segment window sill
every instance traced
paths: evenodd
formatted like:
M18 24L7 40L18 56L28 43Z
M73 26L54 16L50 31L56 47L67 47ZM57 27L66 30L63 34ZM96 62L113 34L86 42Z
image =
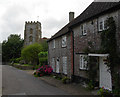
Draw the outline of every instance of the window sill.
M89 71L86 69L78 69L81 71Z
M67 46L63 46L65 47L60 47L63 48L67 48Z
M67 74L62 73L62 75L68 76L67 75Z
M85 35L80 35L83 36L87 36L87 34Z

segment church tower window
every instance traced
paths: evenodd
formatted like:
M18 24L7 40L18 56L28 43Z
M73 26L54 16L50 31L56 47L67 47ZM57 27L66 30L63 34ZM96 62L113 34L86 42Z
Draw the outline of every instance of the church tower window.
M30 34L33 34L33 30L34 29L30 28Z
M29 42L32 42L33 41L33 37L31 35L29 38Z

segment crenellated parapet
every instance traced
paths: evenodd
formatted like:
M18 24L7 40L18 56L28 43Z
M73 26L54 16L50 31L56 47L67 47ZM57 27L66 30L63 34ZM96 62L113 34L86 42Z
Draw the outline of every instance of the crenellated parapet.
M25 24L40 24L40 25L42 24L38 21L26 21Z

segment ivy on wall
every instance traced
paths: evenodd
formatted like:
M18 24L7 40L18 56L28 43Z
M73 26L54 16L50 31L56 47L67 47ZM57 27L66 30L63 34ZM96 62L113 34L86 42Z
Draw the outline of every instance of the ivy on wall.
M115 93L120 95L120 75L117 73L115 68L118 67L120 58L118 57L117 48L116 33L116 25L113 17L109 17L107 20L105 25L107 26L106 29L100 32L101 34L101 45L99 50L95 50L93 45L92 42L88 42L88 47L86 47L83 51L86 53L100 53L104 54L108 53L109 55L108 59L108 63L106 64L109 68L111 72L112 76L112 79L114 83L113 83L115 87ZM88 65L90 68L89 67L89 71L87 71L88 74L90 79L94 81L96 79L93 77L97 77L93 74L95 74L95 71L97 74L97 69L96 71L97 67L99 65L95 65L94 60L95 58L94 57L90 57L89 60ZM93 65L94 62L94 67ZM95 67L96 69L94 69Z
M112 79L114 83L113 83L118 94L119 92L120 94L120 79L119 74L118 76L116 69L114 68L118 67L120 58L118 57L117 48L116 33L116 25L113 17L111 17L107 19L106 24L107 22L106 26L107 24L107 29L101 32L101 47L100 49L101 53L109 53L109 63L106 65L108 66L110 70L112 75Z

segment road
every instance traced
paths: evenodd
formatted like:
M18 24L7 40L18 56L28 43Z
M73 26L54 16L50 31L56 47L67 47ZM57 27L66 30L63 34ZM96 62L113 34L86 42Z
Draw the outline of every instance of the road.
M69 94L62 90L56 87L50 85L43 81L38 78L35 77L31 75L26 73L26 71L23 71L15 68L11 66L5 65L3 65L2 68L2 95L69 95Z

